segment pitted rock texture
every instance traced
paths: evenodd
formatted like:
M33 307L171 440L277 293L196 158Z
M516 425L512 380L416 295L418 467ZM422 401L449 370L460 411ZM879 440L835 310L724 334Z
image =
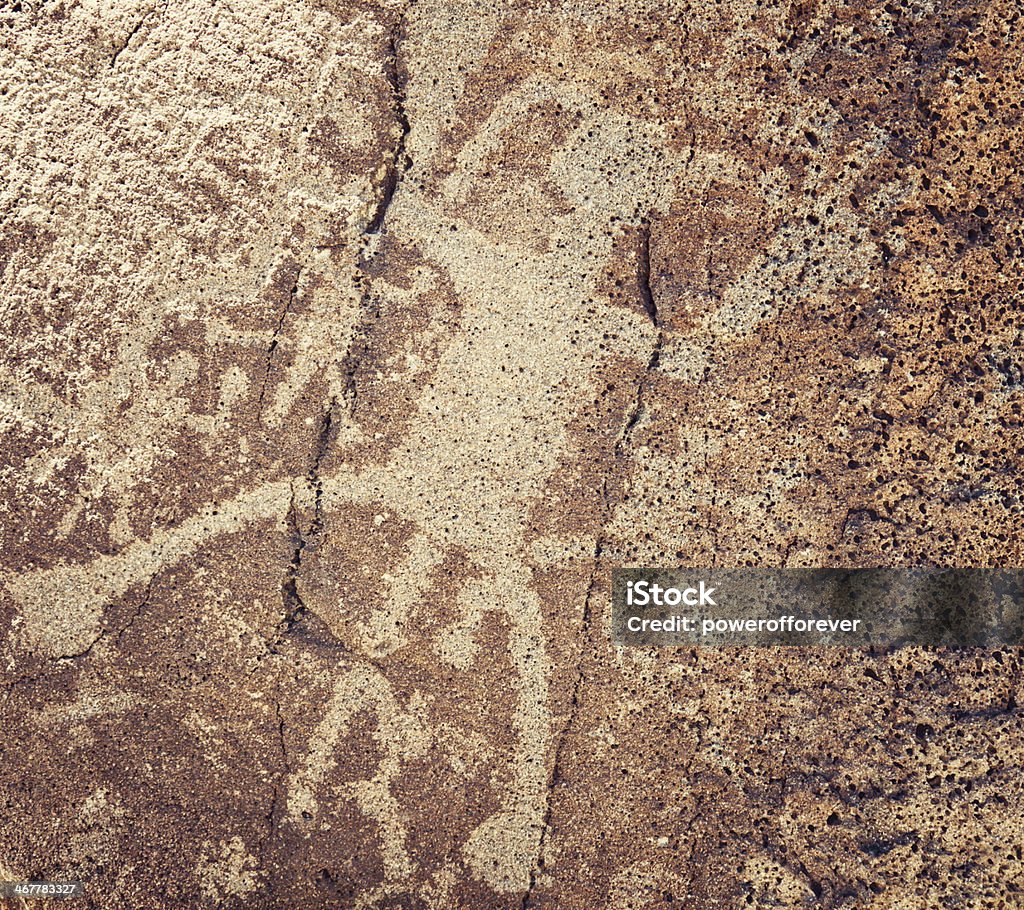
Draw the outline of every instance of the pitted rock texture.
M0 5L0 445L0 699L0 878L84 880L87 908L794 908L1016 908L1024 902L1021 655L1016 651L621 651L609 641L609 572L621 565L1020 565L1022 441L1022 10L1017 2L547 3L24 0Z

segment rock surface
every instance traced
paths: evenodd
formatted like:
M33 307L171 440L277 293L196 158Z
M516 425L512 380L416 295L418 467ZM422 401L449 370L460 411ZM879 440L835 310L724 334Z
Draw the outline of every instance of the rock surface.
M84 908L420 908L1019 907L1024 897L1020 652L620 651L609 642L609 570L620 565L1019 565L1024 384L1021 9L1015 2L549 3L25 0L0 6L0 432L0 686L0 878L85 880Z

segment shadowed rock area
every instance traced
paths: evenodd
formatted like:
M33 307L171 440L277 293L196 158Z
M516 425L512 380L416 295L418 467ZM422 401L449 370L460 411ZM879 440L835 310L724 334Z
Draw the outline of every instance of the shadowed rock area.
M524 3L157 0L25 0L0 6L0 880L82 880L85 908L590 910L594 908L1012 908L1024 905L1023 701L1020 650L624 650L610 642L610 570L623 566L1020 566L1024 380L1021 12L1015 1L894 2Z

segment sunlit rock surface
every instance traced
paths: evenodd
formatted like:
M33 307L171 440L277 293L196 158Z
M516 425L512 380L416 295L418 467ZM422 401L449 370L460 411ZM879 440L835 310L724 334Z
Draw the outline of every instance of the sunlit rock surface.
M1022 135L1021 11L1016 3L635 3L23 2L0 7L0 629L0 879L82 879L88 908L572 908L1017 907L1024 901L1019 651L622 651L609 642L609 570L620 565L1020 565Z

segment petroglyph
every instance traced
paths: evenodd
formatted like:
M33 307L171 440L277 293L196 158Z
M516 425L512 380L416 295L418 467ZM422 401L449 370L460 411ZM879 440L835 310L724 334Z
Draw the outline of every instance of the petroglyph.
M220 906L498 908L897 902L948 906L969 863L979 892L1011 904L1018 890L1020 662L1017 652L778 655L620 652L608 638L608 573L618 565L1013 564L1019 562L1020 264L1018 23L1006 4L931 7L862 4L486 6L439 2L184 3L23 3L4 6L0 105L0 723L3 727L4 862L20 874L90 881L87 907Z

